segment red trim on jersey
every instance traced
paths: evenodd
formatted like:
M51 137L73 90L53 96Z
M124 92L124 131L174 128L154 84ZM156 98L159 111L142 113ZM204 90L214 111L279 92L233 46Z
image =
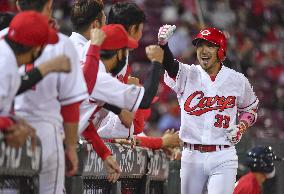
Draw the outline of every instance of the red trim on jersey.
M214 75L210 75L210 78L212 82L214 82L216 78L216 74L214 77Z
M100 56L99 58L100 47L95 45L90 45L90 46L86 55L86 61L83 67L83 72L86 82L88 90L88 93L91 94L95 85L97 77L97 75L99 67L99 62Z
M79 107L81 103L82 102L75 102L75 103L67 105L61 107L61 114L63 118L63 121L66 122L79 122Z
M4 130L14 124L14 122L11 118L7 117L2 117L1 115L0 120L0 131L6 131Z
M92 146L95 151L102 159L103 160L105 160L107 156L111 155L112 154L111 152L100 137L97 132L97 130L91 122L87 128L86 128L82 134L85 139L91 142Z
M139 146L146 147L152 149L158 149L162 148L162 138L160 137L151 137L145 136L147 137L140 136L136 136L136 139L141 142L140 143Z

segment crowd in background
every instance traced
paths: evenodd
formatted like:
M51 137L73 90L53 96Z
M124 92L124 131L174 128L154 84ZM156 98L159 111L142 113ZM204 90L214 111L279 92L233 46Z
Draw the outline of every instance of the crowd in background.
M255 126L250 131L253 136L258 138L269 137L279 139L284 139L284 46L284 4L283 0L218 0L214 1L208 0L199 1L191 0L135 0L134 2L141 6L145 12L147 20L144 26L143 35L138 48L131 54L130 62L133 72L133 76L139 77L142 83L147 74L149 66L144 52L145 46L157 42L157 35L159 27L164 24L173 24L177 26L177 30L169 43L170 47L177 59L185 63L191 64L196 62L195 51L191 43L192 35L199 31L202 26L200 22L203 20L205 26L215 26L222 29L227 32L228 39L227 59L224 64L243 73L248 77L254 88L260 101L260 105L258 113L258 120ZM146 126L146 131L152 135L159 135L165 130L169 128L179 129L180 123L180 113L178 103L175 95L165 84L161 83L158 91L159 101L152 105L152 112ZM70 20L70 9L72 4L72 0L56 0L54 3L54 16L58 21L61 31L70 36L72 28ZM0 11L8 11L15 12L15 0L0 0ZM120 0L104 0L106 15L110 4Z

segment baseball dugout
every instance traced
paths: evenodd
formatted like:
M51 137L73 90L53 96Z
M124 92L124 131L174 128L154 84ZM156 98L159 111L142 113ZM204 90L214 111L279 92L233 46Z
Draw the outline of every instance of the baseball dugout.
M155 151L143 148L137 147L134 149L127 145L123 145L106 143L119 163L122 171L119 181L114 184L108 183L107 178L107 173L104 168L103 162L93 150L91 144L85 143L81 143L78 149L79 159L79 168L77 176L66 178L66 188L68 194L82 193L107 194L142 194L140 193L147 194L153 193L158 194L163 194L164 192L163 186L164 182L168 177L169 167L169 162L162 150L156 150Z
M6 145L4 140L0 137L0 193L8 193L27 194L27 193L31 194L35 194L39 193L39 179L38 175L41 168L41 156L42 152L40 140L37 137L37 141L36 147L34 151L32 149L31 142L30 138L22 147L18 149L12 148Z

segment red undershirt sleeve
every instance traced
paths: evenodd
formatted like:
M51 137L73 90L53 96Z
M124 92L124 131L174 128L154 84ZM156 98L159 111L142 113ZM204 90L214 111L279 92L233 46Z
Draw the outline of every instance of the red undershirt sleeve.
M79 122L79 111L80 113L79 109L81 102L77 102L72 104L66 105L61 107L61 114L63 118L63 121L66 122L70 122L75 123Z
M88 93L91 94L96 82L98 70L99 68L99 62L100 56L99 58L100 47L95 45L93 45L91 44L86 55L86 61L83 67L83 72L86 82L88 90Z
M107 156L111 155L112 154L110 150L108 148L104 143L103 141L98 134L96 129L91 122L88 127L86 129L82 134L85 139L91 142L93 148L98 155L98 156L102 158L102 160L105 160Z
M140 143L139 146L144 147L150 148L153 149L158 149L162 148L162 138L160 137L151 137L145 136L147 137L141 136L136 136L136 139L141 142Z

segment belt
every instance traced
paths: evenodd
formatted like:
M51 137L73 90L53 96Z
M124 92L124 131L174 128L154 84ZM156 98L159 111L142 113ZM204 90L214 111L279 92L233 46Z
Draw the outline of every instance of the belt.
M184 146L185 148L189 148L191 150L197 150L203 153L204 152L213 152L218 150L222 150L226 148L228 148L231 146L227 145L207 145L195 144L191 144L184 142Z

